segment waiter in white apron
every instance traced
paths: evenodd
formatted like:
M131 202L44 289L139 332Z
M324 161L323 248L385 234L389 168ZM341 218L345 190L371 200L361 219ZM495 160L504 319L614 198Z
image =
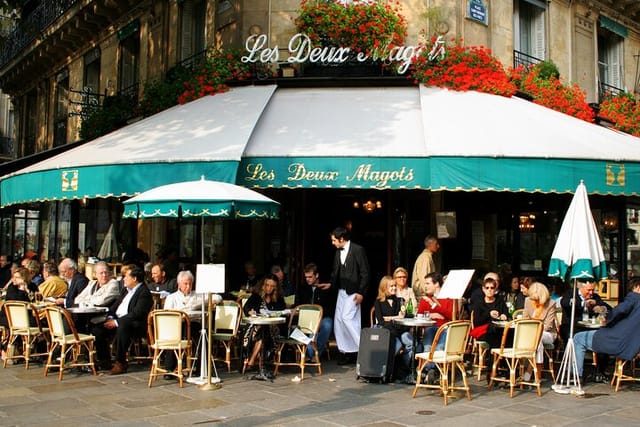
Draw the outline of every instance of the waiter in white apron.
M335 286L338 290L338 294L334 322L334 332L338 348L342 355L337 363L342 365L356 362L360 339L361 323L361 304L366 293L369 280L369 267L364 247L351 242L349 233L344 227L338 227L331 232L331 242L337 249L334 259L330 280L331 286Z

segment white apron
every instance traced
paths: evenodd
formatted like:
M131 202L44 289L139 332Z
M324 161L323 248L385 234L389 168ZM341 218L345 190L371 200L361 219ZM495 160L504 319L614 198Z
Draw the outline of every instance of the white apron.
M334 323L334 333L339 351L346 353L350 353L357 352L359 348L361 325L361 306L354 301L354 295L348 295L345 290L341 289L338 294Z

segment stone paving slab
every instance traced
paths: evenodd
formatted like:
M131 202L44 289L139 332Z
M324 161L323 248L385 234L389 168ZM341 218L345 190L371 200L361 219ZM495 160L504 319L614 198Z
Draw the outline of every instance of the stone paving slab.
M21 364L0 369L0 426L6 426L166 426L298 426L308 424L315 426L355 426L378 427L418 426L565 426L596 427L636 424L640 418L640 408L636 403L640 386L625 383L617 394L606 384L587 384L585 397L558 395L550 390L550 381L544 384L542 397L538 397L534 390L516 390L513 398L509 398L508 388L486 389L486 382L470 379L472 400L459 393L445 406L439 392L421 389L415 398L411 398L413 387L398 383L388 384L371 384L356 380L354 366L342 367L332 361L323 363L323 375L309 375L300 383L290 381L298 373L292 369L285 370L272 382L250 381L237 372L219 371L224 384L219 390L204 391L187 382L181 390L176 382L160 378L148 388L148 366L132 366L126 375L116 376L69 373L61 383L54 374L43 378L42 369L34 367L26 371Z

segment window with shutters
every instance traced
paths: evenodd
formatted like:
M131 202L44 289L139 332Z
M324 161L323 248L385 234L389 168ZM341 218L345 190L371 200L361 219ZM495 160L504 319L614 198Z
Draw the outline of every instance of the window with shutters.
M97 48L84 55L83 91L97 96L100 90L99 83L100 85L101 59L100 50Z
M522 65L529 66L537 63L546 59L546 23L545 19L546 11L546 4L538 0L514 0L514 66Z
M206 1L202 0L185 0L181 3L180 14L180 51L179 62L187 62L195 56L199 56L205 48Z
M69 98L69 75L68 70L65 70L56 76L55 96L54 117L54 139L53 143L54 147L62 146L67 143L67 130Z
M138 98L139 70L140 40L139 30L135 29L132 33L128 35L120 41L120 55L118 83L118 95L130 98L132 102L137 102Z
M623 91L622 71L623 59L623 37L603 27L599 27L597 40L598 46L598 77L600 93L600 98L608 96L614 96Z
M38 126L38 96L36 90L32 90L26 95L25 110L25 115L26 117L24 129L24 137L21 156L25 156L36 153L36 142Z

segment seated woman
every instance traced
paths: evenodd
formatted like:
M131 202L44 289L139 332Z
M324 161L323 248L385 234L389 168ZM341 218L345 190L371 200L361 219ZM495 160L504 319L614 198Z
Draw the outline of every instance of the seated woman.
M482 288L484 297L475 301L471 308L474 321L473 329L470 334L475 338L488 342L491 348L495 348L500 347L503 329L494 327L491 322L495 320L508 320L508 309L504 301L500 296L496 296L497 290L497 282L492 278L487 278L483 281Z
M34 292L30 288L29 279L30 275L27 269L23 267L17 267L13 273L12 278L7 287L7 291L5 301L19 301L30 302L29 294ZM9 326L5 311L0 309L0 325L8 330ZM30 314L30 322L31 326L36 326L36 321ZM2 343L2 347L1 350L4 356L6 348L3 346L7 343Z
M30 282L30 275L28 270L23 267L17 267L13 273L11 282L8 285L5 300L8 301L21 301L30 302L29 292L34 293L38 288L33 288Z
M400 300L401 305L406 306L410 299L413 307L417 310L418 305L413 289L407 286L408 278L408 274L407 270L403 267L399 267L394 270L393 274L393 278L395 282L396 286L396 295Z
M272 274L268 274L255 286L256 290L249 298L246 302L243 309L245 316L254 316L265 310L275 311L280 310L284 310L286 307L281 288L278 286L278 278ZM245 354L250 354L246 367L250 370L254 369L256 360L260 356L263 344L267 351L266 354L273 353L275 339L280 333L278 325L264 326L251 325L245 333L243 345L247 353ZM264 331L260 328L268 328L268 331Z
M394 279L390 276L384 276L379 283L378 295L374 304L375 317L377 324L389 330L394 344L394 354L397 355L403 347L403 342L402 335L407 333L405 328L393 322L393 319L404 318L406 309L401 303L399 298L396 295L396 284ZM411 337L407 336L404 340L409 343L408 349L405 344L406 351L403 358L405 366L409 366L410 358L412 357L411 350Z
M549 292L547 288L544 284L537 282L533 282L528 289L528 296L525 300L523 318L532 319L538 319L543 321L543 334L536 352L536 364L538 365L537 374L540 377L543 361L544 351L544 344L553 344L557 336L556 315L556 307L555 302L551 300ZM532 367L530 366L525 374L525 381L529 381L531 376Z

